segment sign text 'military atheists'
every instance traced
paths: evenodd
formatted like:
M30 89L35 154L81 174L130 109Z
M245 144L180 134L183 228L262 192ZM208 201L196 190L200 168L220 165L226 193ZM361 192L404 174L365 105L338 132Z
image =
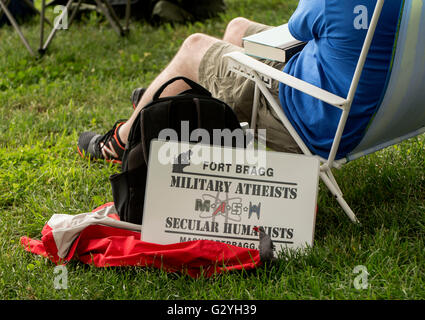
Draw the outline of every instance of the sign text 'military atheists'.
M297 188L292 186L279 186L272 182L268 184L262 184L242 182L238 182L234 184L230 181L226 180L221 180L206 178L179 176L172 175L171 178L170 187L177 188L183 188L195 190L230 193L245 195L265 197L269 197L289 199L293 200L297 198ZM293 183L279 183L280 184L285 184L290 185Z

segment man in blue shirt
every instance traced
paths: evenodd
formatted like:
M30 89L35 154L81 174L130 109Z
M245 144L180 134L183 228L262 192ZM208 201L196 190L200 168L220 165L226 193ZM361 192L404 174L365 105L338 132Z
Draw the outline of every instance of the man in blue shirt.
M291 33L297 39L308 43L304 49L285 66L284 71L290 74L342 97L347 97L351 82L366 35L368 24L377 1L339 0L301 0L297 9L290 19L288 26ZM362 74L336 158L342 157L356 147L363 135L371 117L375 112L382 94L390 65L395 36L402 0L386 0ZM286 115L305 143L314 153L326 158L331 148L341 111L307 95L281 84L279 88L280 101Z
M250 21L244 18L236 18L229 23L222 40L202 34L194 34L188 37L170 63L146 90L136 90L132 97L135 110L129 120L122 122L117 122L107 134L101 135L91 132L81 134L78 143L78 151L83 155L120 163L131 126L142 108L151 101L153 95L162 84L176 76L184 76L198 82L212 92L213 96L224 101L233 107L240 121L249 121L252 107L254 83L241 76L229 71L227 67L228 60L221 57L225 54L234 51L242 51L242 38L265 30L270 27ZM289 28L294 37L308 43L304 49L286 64L269 61L264 62L289 74L343 97L347 95L374 8L377 0L300 0L298 7L289 21ZM392 55L394 41L402 0L386 0L370 50L343 136L337 158L342 157L358 144L370 119L375 111L383 91ZM313 153L326 157L330 150L341 111L305 94L279 83L272 83L271 92L280 102L285 113L303 140ZM259 128L267 129L267 145L277 151L294 152L300 153L298 146L280 121L263 96L261 96L257 123ZM162 97L175 95L188 88L183 82L176 82L162 93Z

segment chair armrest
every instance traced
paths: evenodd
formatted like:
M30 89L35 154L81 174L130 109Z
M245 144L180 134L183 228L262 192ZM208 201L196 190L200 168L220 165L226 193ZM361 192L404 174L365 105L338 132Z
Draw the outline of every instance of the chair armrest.
M278 70L259 61L241 52L237 51L224 55L225 58L229 58L250 69L273 79L309 95L333 106L343 109L348 104L348 100L320 88L307 82L292 76L280 70Z

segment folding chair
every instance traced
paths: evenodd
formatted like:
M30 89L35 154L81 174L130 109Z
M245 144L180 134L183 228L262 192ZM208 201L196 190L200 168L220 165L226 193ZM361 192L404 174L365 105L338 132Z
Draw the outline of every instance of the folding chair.
M116 14L114 10L108 0L94 0L96 5L108 21L109 23L119 36L125 36L129 31L129 22L131 11L131 0L126 0L125 23L124 27L121 26L119 19ZM44 54L55 35L60 26L56 24L51 31L45 43L43 45L44 24L41 22L40 39L40 44L39 53ZM70 26L83 0L78 0L75 8L74 9L68 22L69 27ZM66 10L63 11L58 21L61 21L64 15L68 12L75 0L68 0L66 6ZM45 0L42 0L41 20L44 18L45 4Z
M17 22L11 13L8 9L8 6L11 0L0 0L0 18L4 13L14 29L15 29L24 45L29 52L32 56L36 56L33 50L29 44L27 40L23 34ZM37 10L32 2L28 0L23 0L28 6L33 11L41 16L41 24L47 23L50 25L52 25L49 20L44 17L44 14L40 13L41 12Z
M131 13L131 0L126 0L125 23L124 27L121 26L119 19L108 0L94 0L96 5L119 36L125 36L129 31L129 21ZM41 0L41 12L36 9L31 1L23 0L33 11L40 15L40 42L38 51L40 54L44 54L57 32L61 27L59 23L55 24L45 42L44 41L44 24L48 23L51 27L52 25L45 15L46 0ZM0 14L4 13L18 34L25 47L32 56L36 56L34 51L23 34L17 22L7 7L10 1L11 0L0 0ZM63 11L57 21L62 21L64 15L68 13L72 5L77 0L68 0L66 6L66 10ZM70 26L83 0L78 0L74 9L68 22L68 27Z
M385 0L378 0L371 21L351 84L350 89L346 98L338 96L267 65L240 52L231 52L224 57L229 59L229 67L231 71L238 73L255 82L255 89L251 127L255 130L259 93L263 94L305 155L314 155L304 143L285 115L278 101L274 99L267 87L272 78L342 110L338 126L330 153L327 159L319 157L321 161L320 177L350 219L355 223L359 222L356 216L345 200L341 191L332 173L331 168L340 168L345 164L361 157L425 132L425 38L422 33L425 29L425 3L421 0L405 0L401 14L401 20L397 30L396 43L394 47L391 69L388 75L384 94L379 104L378 110L372 118L365 134L358 146L343 159L335 160L336 155L359 81L383 6Z

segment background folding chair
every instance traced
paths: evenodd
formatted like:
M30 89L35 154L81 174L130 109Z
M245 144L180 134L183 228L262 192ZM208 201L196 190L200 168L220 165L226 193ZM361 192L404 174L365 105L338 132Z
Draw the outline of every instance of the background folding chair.
M32 56L36 56L32 48L29 44L26 38L22 32L16 20L13 16L11 12L9 11L8 6L11 0L0 0L0 18L4 13L14 29L15 29L24 45L29 52ZM31 9L36 13L41 15L41 13L36 9L31 1L27 0L23 0L28 6ZM49 20L48 20L43 16L41 16L41 22L43 25L45 21L46 22L50 25L52 25Z
M401 14L401 20L397 32L390 72L388 76L384 95L379 104L378 110L373 117L363 138L357 147L343 159L335 160L336 155L364 65L383 5L384 0L378 0L373 15L352 81L350 89L346 98L340 97L281 71L266 65L240 52L232 52L225 56L229 61L229 67L232 71L240 74L255 82L255 89L251 127L255 130L259 93L263 94L297 143L305 155L313 155L304 143L285 115L278 101L273 98L267 87L272 78L342 110L339 123L328 159L320 158L321 162L320 177L350 219L357 223L358 219L343 197L341 190L332 173L331 168L339 168L350 161L397 143L425 132L425 38L422 31L425 31L425 3L421 0L405 0Z
M129 30L129 21L131 13L131 0L126 0L125 27L122 27L118 18L114 10L108 0L94 0L96 5L105 17L109 23L119 36L123 36L127 34ZM44 31L44 23L41 23L40 38L40 44L39 53L44 54L47 48L53 39L56 33L60 28L59 24L54 25L45 43L43 45ZM68 27L70 26L76 14L80 7L82 0L78 0L78 1L74 9L68 22ZM62 21L63 16L69 12L72 5L76 0L69 0L66 5L66 10L63 11L57 21ZM41 22L44 17L45 7L45 0L42 0Z
M131 0L126 0L125 21L124 28L121 24L114 10L108 0L94 0L96 5L119 36L125 36L129 31L129 23L131 12ZM36 9L31 1L27 0L22 0L34 11L40 15L40 42L38 51L40 54L44 54L57 32L61 27L60 23L55 24L45 42L44 41L44 24L47 23L52 26L49 20L45 16L46 0L41 0L41 12ZM3 11L18 34L25 47L32 56L36 56L35 52L30 45L21 30L16 20L8 9L7 7L10 1L11 0L0 0L0 15ZM58 22L62 21L63 17L71 11L70 8L76 0L68 0L64 10L57 20ZM68 28L74 19L76 12L79 10L82 0L78 0L76 5L72 12L69 20L68 21Z

